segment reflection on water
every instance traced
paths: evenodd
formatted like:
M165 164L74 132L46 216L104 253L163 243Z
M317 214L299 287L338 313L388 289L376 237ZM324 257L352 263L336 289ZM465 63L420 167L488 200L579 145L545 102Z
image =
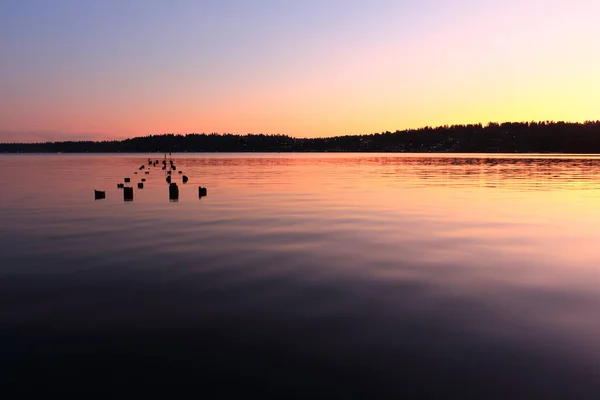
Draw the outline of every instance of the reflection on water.
M0 157L0 351L3 357L0 382L26 391L69 390L146 393L164 389L169 394L194 387L201 394L225 395L237 390L286 397L397 398L404 394L441 397L474 395L489 398L596 398L600 393L600 273L599 157L573 156L326 154L250 154L173 155L177 165L190 179L185 185L178 174L179 202L169 202L169 187L159 166L146 174L132 174L149 156L141 155L52 155ZM126 203L116 184L130 175L133 186L144 177L144 190L135 189L134 201ZM93 189L106 191L106 198L95 202ZM199 199L198 186L208 187L210 194Z

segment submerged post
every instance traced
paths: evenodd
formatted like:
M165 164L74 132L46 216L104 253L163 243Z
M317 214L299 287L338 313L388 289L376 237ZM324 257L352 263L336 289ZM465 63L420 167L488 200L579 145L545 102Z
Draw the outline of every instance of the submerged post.
M124 187L123 189L124 201L133 201L133 187Z
M170 183L169 188L169 199L172 201L178 201L179 193L178 187L176 183Z

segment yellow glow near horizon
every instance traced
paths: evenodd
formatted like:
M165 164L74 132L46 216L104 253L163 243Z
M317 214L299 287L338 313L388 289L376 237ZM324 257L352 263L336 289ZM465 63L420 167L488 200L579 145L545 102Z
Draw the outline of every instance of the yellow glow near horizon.
M243 36L214 38L217 43L211 53L220 63L203 58L202 47L179 37L157 50L150 48L140 55L152 60L144 63L136 58L133 43L126 43L125 61L97 59L97 65L84 59L72 67L68 57L45 70L29 73L16 71L11 75L0 75L8 89L0 93L0 133L16 135L40 131L60 133L64 136L95 133L95 138L126 137L166 133L278 133L301 137L314 137L370 133L450 124L560 120L576 122L600 119L597 105L600 98L600 53L594 51L600 32L600 26L595 20L600 13L600 3L586 0L534 0L495 2L461 0L452 7L435 0L427 0L431 9L416 19L394 24L394 17L401 17L403 11L417 13L406 5L381 0L382 11L364 28L348 29L348 24L362 22L358 19L343 20L321 36L312 33L309 26L302 35L278 37L276 30L249 43L247 49L231 40L242 40ZM171 48L178 50L169 58Z

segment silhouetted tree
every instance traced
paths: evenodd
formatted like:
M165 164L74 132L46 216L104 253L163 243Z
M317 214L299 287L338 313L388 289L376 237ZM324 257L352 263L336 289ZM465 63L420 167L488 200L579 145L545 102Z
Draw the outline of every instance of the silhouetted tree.
M22 153L75 152L80 153L151 152L303 152L496 152L508 153L521 152L600 153L600 121L587 121L583 123L575 123L543 121L541 122L513 122L497 123L442 126L434 128L428 126L418 129L360 135L349 135L321 138L295 138L284 135L247 134L243 135L210 133L178 135L174 134L150 135L118 141L72 141L25 144L21 143L0 143L0 152Z

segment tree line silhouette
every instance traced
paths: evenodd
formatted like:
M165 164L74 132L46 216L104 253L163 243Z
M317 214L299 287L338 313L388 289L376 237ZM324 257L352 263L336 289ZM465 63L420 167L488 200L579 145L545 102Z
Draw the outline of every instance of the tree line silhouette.
M36 143L0 143L0 152L9 153L44 153L61 152L65 153L166 152L431 152L492 153L600 153L600 121L587 121L583 123L545 121L541 122L515 122L442 126L390 132L389 131L363 135L349 135L321 138L296 138L285 135L248 134L244 135L232 134L203 133L150 135L122 140L104 141L71 141Z

